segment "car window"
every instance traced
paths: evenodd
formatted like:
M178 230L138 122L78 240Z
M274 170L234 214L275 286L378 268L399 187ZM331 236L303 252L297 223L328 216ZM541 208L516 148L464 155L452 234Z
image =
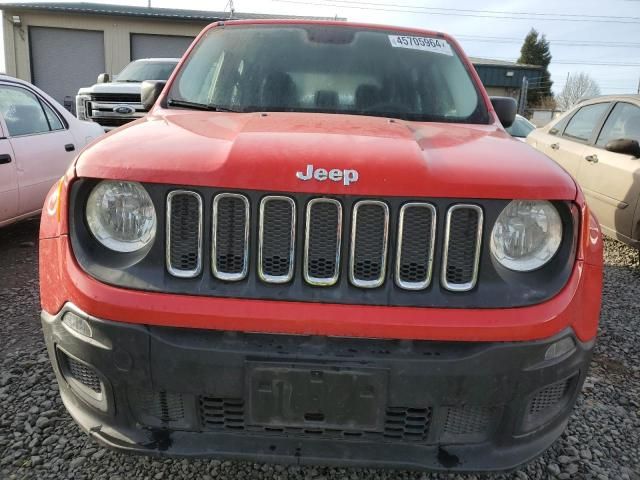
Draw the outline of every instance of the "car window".
M65 128L58 116L53 110L50 106L42 102L42 105L45 111L46 117L48 121L51 130L61 130Z
M605 123L596 143L599 146L603 147L612 140L621 139L630 139L640 141L640 107L629 103L617 103Z
M177 65L177 61L160 62L156 61L152 62L142 60L138 61L135 61L126 66L120 73L115 80L117 82L141 82L147 80L167 80Z
M536 128L532 125L523 118L516 117L514 123L508 128L505 130L509 133L514 137L523 138L527 137L528 134Z
M564 117L553 126L548 132L549 134L554 135L558 135L562 133L571 117L571 115L567 115Z
M50 130L46 115L38 98L31 92L23 88L6 85L0 85L0 112L4 117L7 127L10 136L28 135L46 132Z
M564 135L569 137L584 141L588 141L591 137L593 130L600 121L603 115L609 107L610 103L599 103L582 107L570 120L564 132Z

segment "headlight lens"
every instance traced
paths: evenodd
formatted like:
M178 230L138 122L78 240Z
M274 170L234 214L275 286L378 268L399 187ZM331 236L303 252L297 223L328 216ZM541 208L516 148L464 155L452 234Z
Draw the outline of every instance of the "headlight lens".
M76 95L76 117L81 120L88 120L88 116L89 114L88 109L88 105L91 99L90 95Z
M89 196L86 208L86 216L89 228L97 240L106 247L117 252L135 252L150 244L155 238L157 222L155 209L149 194L139 183L120 181L102 181L93 190Z
M548 201L515 200L505 207L499 216L493 228L491 238L491 253L500 264L509 269L522 272L535 270L546 264L556 253L560 245L562 237L562 224L560 216L555 207Z

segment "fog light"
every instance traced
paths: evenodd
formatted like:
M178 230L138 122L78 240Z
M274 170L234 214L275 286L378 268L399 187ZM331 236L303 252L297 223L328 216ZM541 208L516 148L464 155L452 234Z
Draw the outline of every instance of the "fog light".
M68 312L64 314L62 321L63 324L74 331L84 336L91 338L93 333L89 324L86 320L75 314L71 312Z
M565 337L549 346L545 353L544 360L550 360L558 358L575 349L575 345L574 340L570 337Z

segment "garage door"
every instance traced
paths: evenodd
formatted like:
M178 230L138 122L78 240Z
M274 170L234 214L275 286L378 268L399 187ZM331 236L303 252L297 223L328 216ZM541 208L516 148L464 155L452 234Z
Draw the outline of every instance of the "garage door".
M98 75L105 71L104 36L103 31L93 31L40 27L29 27L29 38L32 82L60 102L64 102L65 97L73 98L80 87L93 85Z
M135 60L143 58L178 58L182 56L195 37L183 36L175 36L144 34L131 34L131 59Z

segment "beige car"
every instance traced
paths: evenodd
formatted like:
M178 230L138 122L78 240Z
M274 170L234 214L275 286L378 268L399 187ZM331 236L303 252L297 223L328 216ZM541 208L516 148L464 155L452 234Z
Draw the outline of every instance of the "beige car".
M528 135L526 142L550 157L567 170L581 186L590 207L598 219L605 234L636 248L640 248L640 94L597 97L580 103L561 117L542 128L536 129Z

